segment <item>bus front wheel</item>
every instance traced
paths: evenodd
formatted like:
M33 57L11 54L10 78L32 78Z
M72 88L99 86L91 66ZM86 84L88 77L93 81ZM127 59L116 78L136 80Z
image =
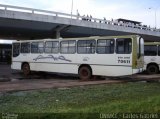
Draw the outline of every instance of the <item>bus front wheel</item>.
M92 73L91 69L90 68L86 66L82 66L79 70L79 74L78 72L79 76L79 78L82 80L87 80L91 79Z
M155 65L149 65L147 68L147 73L150 74L157 74L158 72L159 71L157 66Z
M28 63L24 63L22 66L22 70L24 75L26 76L30 74L30 67Z

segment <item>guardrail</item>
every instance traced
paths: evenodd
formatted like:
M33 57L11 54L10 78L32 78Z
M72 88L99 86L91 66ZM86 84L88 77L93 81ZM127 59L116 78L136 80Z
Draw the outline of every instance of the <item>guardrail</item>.
M61 17L73 19L82 20L90 22L101 23L113 25L125 27L136 28L136 29L147 30L151 31L160 32L160 29L152 28L148 27L145 25L132 25L134 24L121 23L116 21L112 21L103 19L100 19L88 17L77 15L70 14L57 12L52 11L44 10L29 8L15 6L9 5L4 5L0 4L0 8L1 10L10 11L8 10L14 11L25 12L35 14L49 15L59 17Z

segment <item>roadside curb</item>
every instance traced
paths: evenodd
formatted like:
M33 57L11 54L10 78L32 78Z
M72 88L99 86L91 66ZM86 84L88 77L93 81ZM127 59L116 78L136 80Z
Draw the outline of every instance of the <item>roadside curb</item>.
M9 78L0 78L0 82L8 82L12 80Z

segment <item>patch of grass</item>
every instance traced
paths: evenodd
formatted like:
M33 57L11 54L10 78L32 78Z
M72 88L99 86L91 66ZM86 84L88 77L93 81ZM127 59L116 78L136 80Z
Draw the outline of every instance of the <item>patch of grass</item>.
M132 113L160 113L160 84L158 83L125 83L121 84L101 85L88 86L82 87L76 87L68 89L63 90L57 89L51 89L32 91L28 91L8 93L4 94L0 96L0 112L15 113L71 113L80 113L78 114L85 113ZM50 118L50 114L46 114L46 118ZM87 118L88 115L83 115Z

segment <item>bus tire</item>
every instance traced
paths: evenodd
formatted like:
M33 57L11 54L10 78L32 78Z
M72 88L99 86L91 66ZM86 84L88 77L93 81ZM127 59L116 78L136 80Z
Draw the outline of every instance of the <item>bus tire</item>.
M159 70L157 66L152 64L153 65L149 65L147 68L147 73L150 74L157 74Z
M87 80L91 79L92 73L91 69L89 68L91 67L83 66L81 67L80 68L78 74L79 74L79 78L82 80Z
M24 75L27 76L30 74L30 67L28 63L24 63L22 66L22 70Z

